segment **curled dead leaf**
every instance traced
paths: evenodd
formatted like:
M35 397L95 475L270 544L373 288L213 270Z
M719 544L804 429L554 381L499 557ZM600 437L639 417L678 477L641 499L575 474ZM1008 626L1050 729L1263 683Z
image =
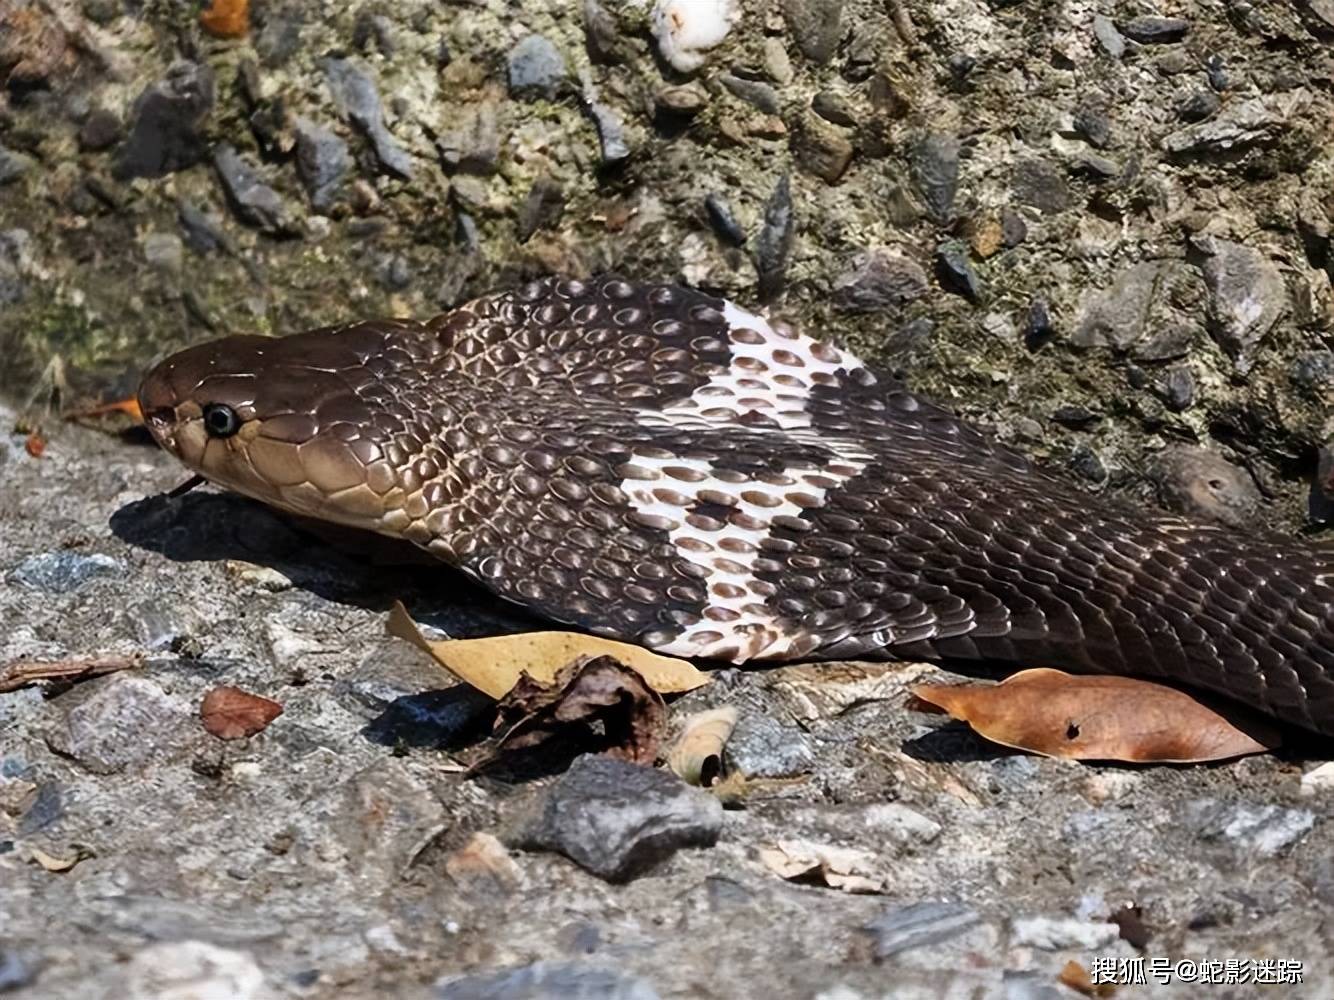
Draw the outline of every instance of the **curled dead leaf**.
M205 729L214 736L224 740L240 739L254 735L262 731L284 711L279 703L231 686L222 686L208 691L201 704L201 719Z
M581 657L567 665L549 685L525 675L499 703L498 727L506 728L495 754L535 747L557 736L573 737L581 744L602 743L604 753L635 763L652 765L657 757L667 711L660 695L647 685L643 677L610 656ZM495 759L494 755L479 764L479 768Z
M1090 974L1078 961L1070 960L1064 966L1058 976L1058 982L1086 996L1093 997L1111 997L1117 989L1114 983L1095 983Z
M662 695L689 691L708 683L710 678L687 661L657 654L638 646L574 632L546 631L477 639L433 641L426 639L400 602L395 602L386 625L389 634L410 642L424 650L453 675L499 701L512 690L524 673L538 683L553 684L559 672L579 656L611 656L641 676L651 689Z
M667 759L669 768L689 784L710 787L720 780L723 770L723 752L737 722L737 712L734 707L727 706L697 713L684 720L682 732L670 751Z
M1189 763L1224 759L1271 750L1282 741L1275 727L1233 706L1211 705L1174 688L1135 678L1105 675L1073 675L1050 668L1024 670L997 684L918 685L911 689L914 696L969 724L977 732L995 743L1047 756L1085 760L1111 760L1127 762Z
M205 30L216 37L225 38L236 38L244 36L249 28L248 16L249 0L213 0L212 5L200 14L199 19Z
M68 854L54 855L34 845L28 845L26 849L31 860L35 862L48 872L59 873L70 870L82 861L97 856L91 849L78 845L72 845Z

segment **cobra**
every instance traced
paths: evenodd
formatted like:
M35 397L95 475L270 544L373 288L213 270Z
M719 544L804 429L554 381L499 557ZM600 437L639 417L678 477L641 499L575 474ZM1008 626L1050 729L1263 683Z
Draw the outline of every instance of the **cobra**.
M410 540L510 600L555 621L673 654L732 662L895 656L959 657L1149 677L1225 696L1298 727L1334 735L1334 550L1273 534L1249 533L1093 497L861 363L854 355L704 293L676 286L551 279L478 300L425 322L382 320L321 329L279 339L237 335L188 349L162 362L145 377L138 395L149 429L161 445L209 481L290 512Z

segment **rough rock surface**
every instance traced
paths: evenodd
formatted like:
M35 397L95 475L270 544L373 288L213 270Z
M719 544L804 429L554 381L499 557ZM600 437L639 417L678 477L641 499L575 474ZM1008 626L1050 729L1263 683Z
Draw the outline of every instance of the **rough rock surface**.
M449 574L336 552L250 504L208 492L144 501L179 482L179 470L137 441L59 423L57 412L125 395L160 352L227 331L279 333L377 315L425 315L491 289L550 272L681 278L828 333L1042 461L1135 504L1162 501L1241 525L1328 536L1334 513L1334 141L1334 18L1327 4L793 0L700 5L729 15L725 26L696 24L688 61L661 56L659 4L579 0L331 5L319 18L295 2L254 4L249 34L224 40L200 30L197 4L0 2L0 659L147 653L143 669L57 691L0 693L0 988L35 997L114 997L196 981L256 997L531 996L550 986L628 996L884 996L1052 996L1064 961L1138 954L1099 926L1128 900L1143 906L1148 957L1305 959L1310 995L1329 996L1330 791L1300 785L1305 763L1270 757L1220 767L1121 771L1004 756L881 697L795 721L787 673L730 673L677 710L728 700L743 707L733 758L758 777L743 809L725 813L717 847L682 851L615 887L551 853L518 853L523 885L503 898L475 898L448 877L444 860L478 831L498 831L520 805L514 786L455 774L444 756L477 715L465 697L429 692L435 670L382 635L382 613L397 595L452 634L484 634L525 624ZM755 858L780 836L875 851L892 876L887 899L779 882ZM280 700L286 712L258 737L221 745L196 725L199 699L221 683ZM67 872L46 871L33 850L78 863ZM927 821L874 819L888 802Z

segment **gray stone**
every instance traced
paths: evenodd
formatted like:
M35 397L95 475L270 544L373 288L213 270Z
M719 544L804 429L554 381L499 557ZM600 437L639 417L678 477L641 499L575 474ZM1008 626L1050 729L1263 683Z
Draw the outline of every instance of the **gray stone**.
M487 101L481 104L470 114L461 128L444 133L437 140L436 145L445 166L451 170L472 174L487 175L494 173L498 165L501 139L499 131L496 106L493 102Z
M851 312L862 313L895 309L924 295L928 289L928 277L924 269L914 261L885 247L872 247L854 257L847 269L834 280L832 300L837 308Z
M57 751L74 760L83 768L95 774L111 774L150 760L160 747L188 736L196 724L189 706L148 679L126 673L117 673L84 684L59 700L65 716L47 732L47 742Z
M233 250L232 242L224 230L222 215L207 212L182 199L177 204L177 217L183 231L186 243L198 253L206 254L219 249L229 252Z
M857 118L847 100L844 96L836 92L828 90L824 90L817 93L812 99L811 106L813 111L826 120L836 125L849 128L855 127L858 123Z
M1046 950L1081 949L1086 952L1096 952L1109 946L1120 936L1117 925L1104 921L1092 921L1068 918L1030 917L1018 919L1013 923L1012 944L1016 946L1026 946Z
M1088 104L1079 108L1072 117L1075 129L1091 145L1097 148L1105 148L1111 144L1111 123L1107 112L1102 108L1092 104Z
M1240 528L1256 518L1262 507L1262 497L1251 476L1243 469L1227 461L1215 451L1202 447L1186 445L1175 445L1167 448L1157 456L1151 468L1151 474L1157 486L1159 500L1167 509Z
M1053 214L1069 208L1073 200L1067 182L1062 172L1055 165L1044 159L1030 156L1016 163L1012 181L1012 192L1018 203L1035 208L1044 214Z
M953 218L953 208L958 182L960 143L956 137L938 133L927 134L915 144L911 153L911 165L913 180L925 204L929 217L939 225L947 225Z
M620 117L612 107L597 100L586 99L584 103L584 112L594 124L598 134L602 166L607 167L614 167L625 162L632 154L626 129Z
M659 995L648 981L623 971L585 963L540 961L530 965L483 972L438 982L435 987L435 1000L658 1000Z
M16 181L35 166L35 162L31 156L0 146L0 187Z
M1165 151L1179 155L1198 155L1242 149L1267 142L1275 138L1284 125L1283 119L1269 109L1263 99L1256 98L1232 104L1208 121L1192 124L1171 133L1163 139L1162 146Z
M1190 30L1190 22L1179 18L1151 16L1139 16L1119 24L1120 31L1124 36L1142 44L1167 44L1181 41Z
M959 935L981 922L977 912L959 903L932 901L893 907L862 928L872 936L874 957L882 961L909 950L935 944Z
M833 184L841 179L848 167L854 154L854 146L843 132L813 114L809 113L803 116L793 138L792 147L795 160L804 171L818 176L828 183Z
M25 279L32 270L34 262L31 251L31 236L26 230L17 228L0 231L0 304L11 304L19 302L24 296L27 287Z
M1106 54L1115 59L1121 59L1125 53L1126 45L1125 39L1116 28L1113 22L1104 15L1098 14L1093 19L1093 31L1096 39Z
M756 256L755 263L759 278L759 289L761 298L768 301L782 288L785 280L787 264L795 230L795 216L791 195L790 176L784 172L779 178L766 204L762 226L756 242Z
M76 918L76 924L90 933L120 932L137 938L168 942L196 941L222 947L234 947L279 938L286 928L282 922L265 918L245 909L232 910L200 902L144 893L125 893L95 897L87 901Z
M778 114L781 108L779 96L771 86L760 81L745 79L732 74L724 73L717 79L733 95L768 114Z
M539 229L552 228L559 223L565 207L565 196L560 184L544 174L534 182L519 212L517 223L517 236L520 243L527 242Z
M90 581L98 578L124 575L125 565L119 560L100 553L86 554L65 550L34 555L23 559L7 576L10 581L33 589L59 594L74 592Z
M1196 389L1195 379L1190 369L1184 366L1176 366L1168 371L1164 378L1161 391L1165 404L1175 412L1183 412L1191 407L1195 401Z
M176 233L154 232L146 234L141 241L145 259L152 267L172 275L179 275L183 268L184 246L182 239Z
M714 230L722 240L734 246L743 246L747 239L745 231L735 217L729 204L723 196L717 193L710 193L704 200L705 209Z
M819 65L827 63L832 57L842 36L841 18L844 0L783 0L782 9L790 32L799 49L808 60Z
M1244 368L1248 366L1250 355L1289 308L1287 289L1277 266L1258 250L1241 244L1206 237L1195 241L1195 246L1206 255L1202 267L1205 284L1209 294L1209 330L1220 346Z
M230 204L238 219L271 235L293 235L299 231L296 217L283 198L277 191L263 182L255 170L231 145L223 143L215 150L213 160L215 169Z
M1144 335L1148 316L1160 283L1164 278L1165 265L1161 262L1145 261L1134 265L1120 272L1110 287L1087 297L1071 341L1077 346L1107 346L1126 350Z
M748 712L743 715L726 747L726 758L729 771L738 771L748 777L759 778L782 778L808 773L815 767L815 755L808 738L801 729L782 723L768 715L755 712Z
M1209 90L1200 90L1191 95L1179 108L1178 114L1181 119L1187 122L1198 122L1206 120L1218 112L1221 106L1221 99L1213 92Z
M1012 208L1006 207L1001 210L1000 217L1002 240L1006 248L1012 248L1023 244L1028 236L1027 224L1022 216Z
M371 144L378 163L384 172L404 180L410 179L413 172L411 156L397 143L385 124L382 105L377 87L369 75L358 65L349 60L329 57L321 62L329 88L342 116L353 124Z
M0 949L0 993L14 991L33 984L37 978L37 969L21 955L12 951Z
M92 111L81 126L78 135L79 148L86 152L96 152L109 148L122 138L122 125L118 116L109 110L99 108Z
M973 268L965 245L958 242L951 242L942 245L937 249L935 257L935 268L937 277L942 287L963 297L974 304L981 302L984 297L984 291L980 280Z
M159 177L191 166L204 160L208 152L201 130L215 100L214 73L208 64L179 61L171 66L164 78L150 85L136 101L132 110L128 136L115 153L113 173L118 179L126 180L135 177Z
M1119 176L1123 169L1120 163L1110 158L1096 154L1089 150L1082 150L1075 158L1072 165L1075 170L1095 178L1109 179Z
M554 99L567 79L568 71L564 57L553 43L542 34L529 34L512 47L507 56L507 78L510 95L520 99Z
M1261 805L1244 802L1201 799L1187 804L1185 811L1186 827L1197 831L1197 836L1203 841L1222 841L1231 845L1240 857L1248 859L1266 859L1280 855L1311 831L1315 824L1315 814L1308 809L1294 809L1272 804Z
M354 165L345 141L335 133L303 116L298 116L295 123L296 161L298 173L310 199L312 207L321 212L327 211L332 205L344 178Z
M606 757L589 755L578 758L564 775L542 792L528 814L520 819L507 838L512 845L526 850L556 850L599 877L612 881L630 880L685 846L710 846L717 840L723 821L722 806L715 796L687 785L672 774Z

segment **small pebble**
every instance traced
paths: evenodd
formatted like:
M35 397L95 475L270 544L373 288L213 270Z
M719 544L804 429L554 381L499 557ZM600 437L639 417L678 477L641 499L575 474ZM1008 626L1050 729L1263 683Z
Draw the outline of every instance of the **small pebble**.
M567 79L568 71L564 57L552 42L543 35L531 34L517 42L507 55L507 76L510 95L522 100L554 99Z
M1140 16L1121 23L1118 28L1124 36L1142 44L1167 44L1181 41L1190 30L1190 22L1179 18L1148 16Z
M942 287L963 297L975 304L980 302L984 296L982 285L969 260L967 251L962 243L951 242L938 247L935 255L936 273Z
M55 594L72 593L96 578L124 575L126 568L122 561L100 553L85 555L70 550L35 555L25 558L7 574L10 581L33 589Z
M921 902L892 908L862 928L872 936L874 956L879 961L889 959L902 952L939 943L962 934L981 922L977 912L962 904L947 902Z

